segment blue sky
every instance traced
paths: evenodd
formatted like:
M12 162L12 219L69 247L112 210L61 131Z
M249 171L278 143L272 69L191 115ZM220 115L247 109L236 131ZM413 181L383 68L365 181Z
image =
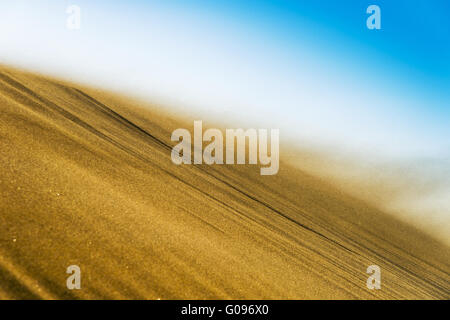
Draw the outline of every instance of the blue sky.
M282 137L297 141L299 145L322 145L344 151L397 158L450 157L450 26L449 19L450 1L359 0L347 1L208 1L204 0L162 1L94 1L18 0L0 2L0 61L63 76L73 79L162 101L195 114L200 118L224 120L236 126L280 128ZM81 30L66 30L66 7L72 3L81 7ZM367 30L366 25L366 8L373 3L381 8L381 30Z
M327 0L317 1L246 1L230 0L226 1L184 0L175 2L182 10L202 12L220 19L230 20L246 29L278 46L292 52L301 51L306 44L322 53L328 53L329 58L338 60L344 67L364 69L384 78L388 75L392 77L392 81L402 80L405 89L417 88L425 95L436 93L450 97L450 25L448 21L449 1L416 1L400 0L390 1L380 0L376 1L366 0L334 1ZM374 31L365 28L366 15L365 10L371 3L380 6L382 10L382 30Z

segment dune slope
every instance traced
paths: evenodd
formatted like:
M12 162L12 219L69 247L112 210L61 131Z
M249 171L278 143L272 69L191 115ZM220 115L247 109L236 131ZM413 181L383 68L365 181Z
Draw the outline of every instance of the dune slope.
M171 133L175 128L192 126L155 109L139 107L136 103L119 96L0 66L0 298L59 299L197 299L223 298L248 299L359 299L450 299L450 248L370 205L347 195L322 179L316 178L282 163L277 176L260 176L258 166L175 166L170 159ZM380 266L382 274L382 290L368 290L366 268L374 264ZM77 264L82 270L82 290L68 290L66 268Z

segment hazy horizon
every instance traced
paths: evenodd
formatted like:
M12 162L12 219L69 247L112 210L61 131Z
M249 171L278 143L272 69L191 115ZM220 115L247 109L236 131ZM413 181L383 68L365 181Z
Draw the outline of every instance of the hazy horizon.
M408 19L410 5L401 1L394 5L381 1L382 30L368 30L365 26L367 1L357 1L351 5L327 4L323 7L285 2L276 6L270 1L263 1L236 10L237 3L220 1L215 4L202 1L111 1L106 4L101 1L50 1L27 3L15 0L14 4L0 3L0 62L32 69L103 87L120 90L149 99L156 99L219 119L245 122L249 126L277 127L283 130L283 136L289 139L342 147L345 151L403 159L427 156L431 158L450 158L450 130L448 124L450 94L444 90L450 85L448 43L435 43L425 31L433 33L436 38L450 35L444 26L436 30L432 20L420 21ZM67 7L73 3L81 8L81 30L66 29ZM405 36L410 29L417 34L413 39ZM434 6L446 6L445 2L435 1Z

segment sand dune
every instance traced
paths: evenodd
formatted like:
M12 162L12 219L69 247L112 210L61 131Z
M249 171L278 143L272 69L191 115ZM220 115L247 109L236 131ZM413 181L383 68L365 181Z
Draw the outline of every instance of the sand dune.
M142 108L136 102L119 96L7 68L0 67L0 298L87 299L171 299L175 298L296 299L450 299L450 251L448 247L371 205L348 195L322 178L316 178L282 162L277 176L260 176L257 166L175 166L170 159L170 134L176 128L189 125L150 106ZM66 268L74 263L82 269L82 290L66 289ZM382 269L382 289L368 291L366 268L374 263Z

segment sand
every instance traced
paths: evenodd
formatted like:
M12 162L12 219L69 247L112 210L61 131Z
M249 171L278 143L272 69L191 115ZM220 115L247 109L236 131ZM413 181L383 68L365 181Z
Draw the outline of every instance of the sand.
M170 141L171 132L178 127L189 127L189 121L177 117L157 106L145 105L121 96L5 67L0 67L0 297L6 299L419 299L450 299L450 248L373 205L349 195L322 177L318 178L284 163L282 153L279 173L274 176L259 176L259 166L237 165L174 165L169 157L174 142ZM368 265L378 265L381 269L381 290L369 290L366 286ZM81 269L81 290L68 290L66 268L77 264Z

